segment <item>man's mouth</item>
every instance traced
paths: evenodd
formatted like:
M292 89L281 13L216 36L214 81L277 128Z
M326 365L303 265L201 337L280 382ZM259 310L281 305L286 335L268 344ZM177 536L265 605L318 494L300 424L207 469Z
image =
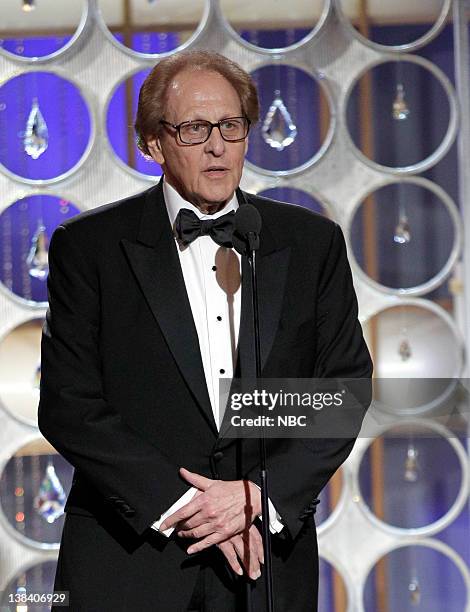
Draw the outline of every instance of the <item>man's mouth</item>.
M215 177L219 177L223 176L228 172L228 168L220 166L213 166L208 168L203 172L207 175Z

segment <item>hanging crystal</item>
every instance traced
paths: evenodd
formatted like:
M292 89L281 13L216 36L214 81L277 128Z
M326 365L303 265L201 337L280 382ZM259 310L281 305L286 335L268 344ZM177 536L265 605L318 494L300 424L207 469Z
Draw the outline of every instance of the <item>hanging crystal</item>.
M66 500L66 496L64 490L55 470L52 462L50 461L47 466L45 475L42 481L37 495L34 500L34 508L47 522L51 524L61 516L63 515Z
M41 112L36 98L34 98L32 104L31 110L29 114L23 139L24 150L28 155L34 159L38 159L46 150L48 146L48 128Z
M421 598L421 594L419 582L417 577L413 577L408 585L409 596L411 604L416 606L420 604Z
M392 115L394 120L401 121L406 120L410 113L410 110L405 99L405 92L404 87L402 83L398 83L396 90L396 96L394 100L393 105Z
M278 151L282 151L293 143L297 135L297 128L280 95L280 91L276 90L274 99L271 104L265 117L261 130L262 136L266 143Z
M402 361L407 361L411 356L411 348L408 340L407 339L403 339L400 343L398 350L398 352L402 359Z
M410 226L406 215L400 215L399 218L398 223L395 228L394 238L394 242L401 244L405 244L409 243L411 239L411 235Z
M45 226L40 221L31 241L31 247L26 260L30 276L44 281L48 273L48 238Z
M35 0L22 0L22 10L25 12L29 12L33 11L36 7Z
M416 482L418 479L418 450L412 442L408 446L406 459L405 464L404 479L408 482Z

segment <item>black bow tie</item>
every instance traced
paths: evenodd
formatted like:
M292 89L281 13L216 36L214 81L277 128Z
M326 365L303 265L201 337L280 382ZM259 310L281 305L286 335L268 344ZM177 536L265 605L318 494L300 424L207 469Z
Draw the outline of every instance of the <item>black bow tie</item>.
M175 233L183 245L187 245L200 236L205 235L209 235L218 245L226 247L232 248L232 237L234 222L234 210L215 219L201 220L193 211L183 208L178 212L175 222Z

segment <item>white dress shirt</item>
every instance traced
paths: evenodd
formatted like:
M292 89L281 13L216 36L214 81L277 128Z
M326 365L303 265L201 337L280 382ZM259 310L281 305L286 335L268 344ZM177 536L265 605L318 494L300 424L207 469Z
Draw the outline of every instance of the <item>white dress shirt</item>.
M187 246L183 246L176 238L179 257L185 284L198 337L200 350L207 388L216 426L219 430L224 415L220 413L219 398L219 378L232 378L236 361L241 305L241 256L233 249L220 246L208 235L199 237ZM215 219L237 209L238 203L235 193L223 209L211 215L202 213L197 207L182 198L173 187L163 180L163 193L172 228L180 208L190 209L201 219ZM197 489L193 486L171 506L151 527L157 530L165 519L191 500ZM270 531L277 534L283 527L280 517L269 499ZM167 536L171 534L174 527L160 532Z

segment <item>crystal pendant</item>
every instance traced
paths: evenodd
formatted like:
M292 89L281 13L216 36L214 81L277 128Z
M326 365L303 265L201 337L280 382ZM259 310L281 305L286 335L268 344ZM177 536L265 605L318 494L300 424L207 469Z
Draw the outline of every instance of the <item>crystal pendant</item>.
M45 226L39 221L37 229L31 241L31 247L26 260L29 270L29 275L40 280L44 280L48 273L48 238Z
M396 89L396 96L393 105L392 115L394 120L401 121L406 120L410 113L409 108L405 99L405 92L403 84L399 83Z
M36 7L35 0L22 0L22 10L25 12L29 12L33 11Z
M64 490L56 473L53 464L49 463L47 467L45 476L42 481L37 495L34 500L34 508L47 522L51 524L63 514L66 500L66 496Z
M264 119L261 131L264 141L278 151L282 151L287 147L293 143L297 135L297 128L278 91L276 91L274 100L272 102Z
M407 454L405 462L405 466L404 477L405 481L410 482L416 482L418 479L418 450L414 445L410 443L407 450Z
M409 224L408 219L406 215L400 215L398 222L395 229L394 238L394 242L401 244L406 244L410 242L411 238L411 233Z
M421 595L419 583L418 579L415 577L413 577L408 585L409 596L411 604L416 606L420 604L421 599Z
M411 348L409 343L407 339L403 339L400 343L398 350L398 352L402 359L402 361L407 361L411 356Z
M41 112L36 97L32 104L31 110L29 114L23 139L24 150L28 155L34 159L38 159L46 150L48 146L48 128Z

